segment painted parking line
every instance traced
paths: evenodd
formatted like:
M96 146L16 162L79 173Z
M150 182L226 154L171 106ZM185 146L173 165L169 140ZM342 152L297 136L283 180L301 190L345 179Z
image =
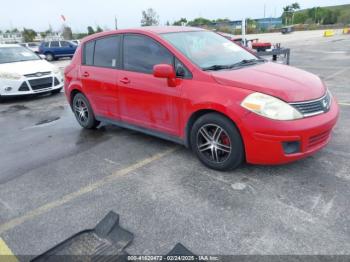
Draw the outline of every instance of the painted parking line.
M350 68L346 68L342 69L332 74L327 77L324 78L324 80L328 80L334 78L334 77L343 73L350 69Z
M117 171L108 176L105 177L98 181L87 186L83 187L76 191L68 194L52 202L50 202L44 205L32 210L1 225L0 226L0 235L9 230L25 222L41 215L53 209L61 206L83 195L91 192L107 184L112 182L118 178L124 176L153 162L162 158L167 155L172 153L178 149L178 146L173 148L169 149L150 157L146 158L127 167Z
M342 102L338 102L339 105L348 106L350 106L350 103Z
M11 250L7 245L3 239L1 237L0 240L0 262L18 262L17 258L14 255Z

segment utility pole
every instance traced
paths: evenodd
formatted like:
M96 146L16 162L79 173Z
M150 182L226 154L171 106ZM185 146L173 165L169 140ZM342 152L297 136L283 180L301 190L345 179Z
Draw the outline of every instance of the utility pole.
M241 27L242 33L242 37L243 45L246 46L246 19L245 17L242 21L242 25Z
M117 16L115 16L115 28L117 31L118 27L118 22L117 24L118 20L117 22Z
M264 4L264 19L266 16L266 4Z

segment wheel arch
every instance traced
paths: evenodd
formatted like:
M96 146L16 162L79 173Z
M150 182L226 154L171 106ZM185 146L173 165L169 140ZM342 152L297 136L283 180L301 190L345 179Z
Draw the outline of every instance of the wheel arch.
M228 119L237 129L240 135L242 140L243 146L245 148L244 144L244 140L239 126L239 118L233 117L235 118L230 117L227 112L223 110L219 110L216 108L202 108L193 112L188 119L187 123L186 124L184 132L184 143L186 147L191 148L190 137L190 133L193 125L197 119L206 114L211 113L216 113L221 115Z
M75 88L73 89L72 89L70 93L69 100L70 105L74 104L73 103L74 96L79 93L83 93L82 94L84 93L79 89Z
M46 51L43 53L45 56L49 54L53 56L54 57L55 57L54 53L51 51Z

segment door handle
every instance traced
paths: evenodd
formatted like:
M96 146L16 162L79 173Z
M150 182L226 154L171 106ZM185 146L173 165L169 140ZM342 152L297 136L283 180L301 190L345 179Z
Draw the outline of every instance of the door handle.
M124 84L129 84L130 82L131 81L127 78L125 77L119 81Z
M84 72L83 75L83 77L89 77L89 73L88 72Z

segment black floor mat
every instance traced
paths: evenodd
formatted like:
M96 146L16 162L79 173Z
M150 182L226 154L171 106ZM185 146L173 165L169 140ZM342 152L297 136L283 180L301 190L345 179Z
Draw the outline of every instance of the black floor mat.
M81 231L39 256L31 260L34 262L42 262L47 261L51 262L72 261L124 261L120 259L127 254L123 251L132 241L134 237L132 233L124 229L119 226L119 215L111 211L94 229Z
M134 237L132 233L119 226L119 215L111 211L94 229L82 231L65 240L59 244L39 256L34 258L31 262L51 262L72 261L77 262L84 261L105 262L116 261L120 262L129 261L128 258L129 254L124 250L132 241ZM179 242L168 254L163 256L163 261L167 261L167 256L193 256L193 254L181 244ZM140 258L136 261L143 261ZM183 261L178 259L175 261Z

